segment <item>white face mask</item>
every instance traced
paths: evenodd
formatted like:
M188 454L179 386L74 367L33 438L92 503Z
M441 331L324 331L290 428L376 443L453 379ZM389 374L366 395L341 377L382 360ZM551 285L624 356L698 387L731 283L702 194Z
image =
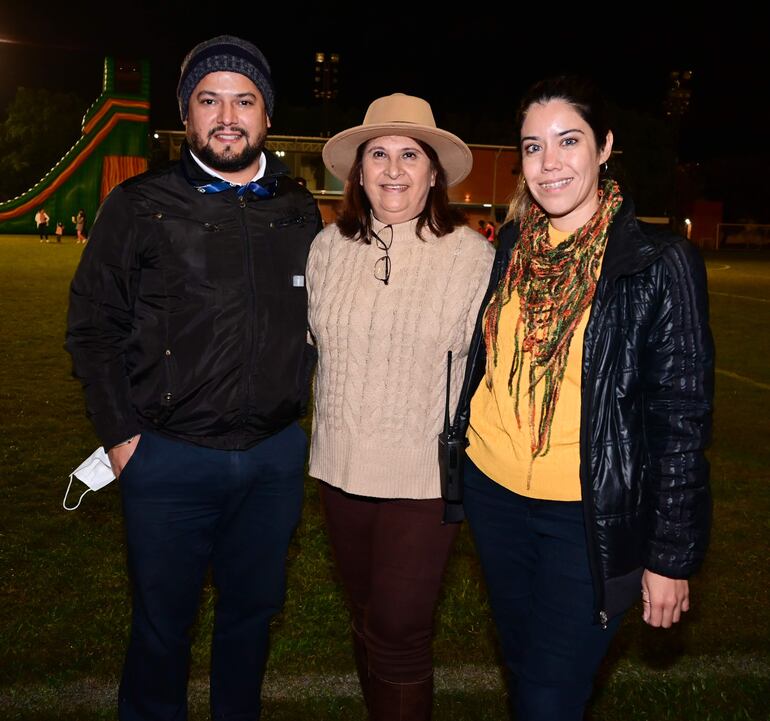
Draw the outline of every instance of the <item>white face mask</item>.
M99 447L70 474L69 481L62 504L65 510L72 511L78 508L84 496L90 491L97 491L106 486L115 479L109 459L103 447ZM71 507L67 505L66 501L72 485L74 476L88 487L81 494L76 504Z

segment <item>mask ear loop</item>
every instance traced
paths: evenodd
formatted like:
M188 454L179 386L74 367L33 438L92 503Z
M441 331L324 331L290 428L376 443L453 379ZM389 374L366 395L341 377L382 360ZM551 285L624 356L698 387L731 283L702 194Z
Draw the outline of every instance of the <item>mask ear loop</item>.
M66 490L64 496L62 503L63 508L68 511L73 511L77 509L81 503L84 496L92 489L87 488L81 495L74 507L67 506L66 502L73 480L74 474L70 474L69 478L69 482Z

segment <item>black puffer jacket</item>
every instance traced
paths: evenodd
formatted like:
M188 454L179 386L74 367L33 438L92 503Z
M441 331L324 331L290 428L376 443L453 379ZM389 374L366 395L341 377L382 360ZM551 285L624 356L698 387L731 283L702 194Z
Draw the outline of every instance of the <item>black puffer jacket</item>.
M611 226L601 272L583 341L580 476L589 553L595 589L596 619L603 623L638 600L641 575L644 568L672 578L687 578L700 566L708 543L711 508L708 480L709 467L703 451L709 438L713 391L713 345L709 326L705 267L696 249L679 236L636 220L632 203L625 200ZM518 237L518 224L508 224L501 230L500 243L488 289L471 346L457 420L462 429L468 429L471 398L484 374L485 350L481 326L482 313L510 262L511 250Z
M284 165L268 152L264 185L275 188L275 197L261 198L249 191L241 199L234 188L217 193L200 193L195 187L216 181L196 164L185 147L181 162L167 170L143 174L121 184L108 196L98 214L71 287L67 347L73 356L74 372L85 386L87 411L106 449L147 428L210 448L246 449L288 425L304 412L315 353L306 343L307 303L304 276L309 245L320 227L320 217L312 195L289 178Z

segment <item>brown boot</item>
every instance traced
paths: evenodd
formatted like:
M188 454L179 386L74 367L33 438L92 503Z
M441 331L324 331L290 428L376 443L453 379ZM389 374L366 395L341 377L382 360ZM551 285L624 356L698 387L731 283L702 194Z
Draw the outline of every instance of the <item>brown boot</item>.
M351 624L354 658L364 701L368 712L370 709L370 674L368 664L368 655L365 640L361 633L357 629L355 624Z
M422 681L410 683L394 683L386 681L370 673L369 680L370 697L369 712L369 721L430 721L432 711L433 691L433 675Z

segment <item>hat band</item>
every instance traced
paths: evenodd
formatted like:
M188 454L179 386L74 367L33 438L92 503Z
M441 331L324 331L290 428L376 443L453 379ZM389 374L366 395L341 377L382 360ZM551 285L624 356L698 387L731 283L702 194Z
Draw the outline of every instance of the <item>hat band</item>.
M432 130L438 129L433 125L427 125L423 122L407 120L386 120L388 121L374 122L361 126L364 129L370 128L382 125L402 124L407 125L413 125Z

